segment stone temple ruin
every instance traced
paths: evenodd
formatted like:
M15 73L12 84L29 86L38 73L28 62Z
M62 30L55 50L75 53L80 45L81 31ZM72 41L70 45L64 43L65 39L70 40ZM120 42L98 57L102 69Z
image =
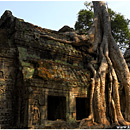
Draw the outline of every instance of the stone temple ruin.
M62 122L68 122L76 120L81 120L89 115L89 88L91 81L90 77L91 73L87 68L87 64L89 61L90 56L86 54L82 47L76 48L71 45L44 37L46 35L63 40L71 40L69 36L63 34L61 31L65 31L65 28L63 28L59 31L54 31L38 27L24 21L24 20L14 17L10 11L5 11L0 20L0 86L0 127L3 128L51 128L50 125L54 122L58 121L65 125L66 124Z
M86 47L82 46L80 47L76 47L72 45L63 43L66 41L70 41L73 39L68 35L64 35L66 31L70 32L74 30L66 26L58 31L48 30L28 23L21 19L14 17L10 11L5 11L0 20L0 86L0 127L3 128L73 128L68 126L71 123L79 123L81 119L86 118L89 114L89 108L91 80L91 70L87 67L90 60L94 60L94 54L93 56L88 53ZM122 98L122 106L125 106ZM124 107L122 107L122 111L124 111Z

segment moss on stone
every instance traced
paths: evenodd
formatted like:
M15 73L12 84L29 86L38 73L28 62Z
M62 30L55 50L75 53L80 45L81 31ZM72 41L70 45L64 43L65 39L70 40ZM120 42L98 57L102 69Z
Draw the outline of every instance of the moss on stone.
M33 54L29 54L26 48L20 47L18 47L19 55L19 59L20 61L25 60L27 60L27 58L40 59L40 57L38 57L35 53Z
M23 76L25 80L28 79L32 78L35 70L32 66L28 67L23 67L22 71L23 75Z

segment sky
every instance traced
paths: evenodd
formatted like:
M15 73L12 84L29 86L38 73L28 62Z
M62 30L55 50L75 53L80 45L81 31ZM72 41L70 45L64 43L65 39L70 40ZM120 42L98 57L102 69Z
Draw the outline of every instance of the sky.
M25 20L23 21L29 22L40 27L49 29L53 30L57 30L57 31L65 25L67 25L74 28L74 25L77 19L78 13L81 9L85 9L84 2L86 1L0 1L0 15L1 17L5 10L10 10L13 14L14 16ZM111 9L124 15L125 17L130 19L130 1L107 1L108 5Z

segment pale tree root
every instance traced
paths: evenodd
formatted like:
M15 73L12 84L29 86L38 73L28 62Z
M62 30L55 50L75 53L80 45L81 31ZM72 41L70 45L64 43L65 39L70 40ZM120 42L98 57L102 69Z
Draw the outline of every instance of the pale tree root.
M91 83L91 87L90 100L90 116L89 114L88 118L86 118L82 119L80 123L79 128L83 128L82 127L86 121L88 125L88 123L91 124L89 123L94 124L94 120L93 111L93 98L94 94L95 82L96 75L96 71L91 63L89 64L88 65L91 70L93 74L93 78L91 78L92 82Z
M105 128L110 127L108 128L115 127L121 125L126 126L130 125L130 123L126 121L125 120L121 112L120 102L119 91L119 82L114 68L111 60L109 57L108 40L105 39L107 39L104 35L104 39L100 46L100 51L99 49L101 59L101 63L99 68L97 72L94 69L91 64L91 67L95 73L94 77L92 81L92 87L90 101L90 115L89 117L82 120L79 126L79 128L85 128L86 125L86 128L96 128L100 127L101 128ZM106 117L106 113L105 106L106 108L105 92L105 88L106 74L110 75L109 76L108 93L109 110L109 114L111 119L111 125L109 122ZM94 102L95 107L94 109L93 107L93 94L95 98ZM96 114L96 119L95 117ZM94 110L93 112L93 108ZM96 124L95 122L96 120ZM104 50L106 51L103 51Z
M99 70L96 74L96 70L94 70L94 68L91 64L91 69L93 70L94 76L92 83L90 98L90 116L87 118L83 119L80 123L79 128L112 128L120 125L122 126L126 126L130 125L130 123L126 121L125 120L122 115L121 110L120 104L119 89L119 84L118 80L117 75L114 69L111 61L109 57L108 58L108 53L106 53L101 56L102 57L101 64L99 68ZM111 119L111 124L108 123L106 118L105 111L103 106L105 101L105 96L102 94L105 94L105 90L103 90L103 88L105 85L106 75L106 71L109 76L108 93L109 110L109 114ZM93 110L93 94L96 98L96 101L94 101L95 104L97 109L94 112ZM95 121L94 116L95 113L96 115L96 122L93 121ZM105 65L103 64L106 64L106 67L104 67ZM108 64L108 68L107 70L107 66ZM100 51L102 50L101 48ZM105 59L106 56L106 61ZM105 44L106 46L106 43Z
M95 23L93 28L95 28L95 33L93 30L92 32L94 36L93 44L95 44L95 50L97 50L98 54L97 61L100 65L98 69L94 70L94 67L91 65L93 72L96 71L94 77L92 81L92 88L90 96L90 115L89 117L82 120L80 124L80 128L86 127L85 126L85 125L89 125L93 124L93 126L95 121L97 124L96 126L102 125L99 127L113 126L113 124L117 125L121 125L125 126L130 125L130 123L126 121L125 120L121 112L120 100L119 93L119 81L122 83L125 89L125 93L126 101L128 101L128 105L126 106L127 110L126 110L129 115L130 113L130 108L129 110L130 104L130 75L128 67L123 57L123 56L119 50L116 43L111 34L110 18L104 2L93 2L94 6L95 14ZM110 117L109 121L108 121L106 113L106 94L108 94L108 105L109 117ZM107 86L106 81L106 75L109 75L109 83ZM106 86L108 91L107 93L106 91Z
M119 82L117 76L117 74L112 64L112 62L108 55L108 53L106 56L110 71L109 76L110 84L110 88L108 89L109 91L109 102L110 104L108 105L112 104L113 114L115 115L113 115L114 117L114 121L113 119L114 123L115 123L119 125L123 125L127 126L130 125L130 122L125 121L125 120L121 112L120 102L119 91ZM109 110L111 111L111 109L109 106ZM113 95L111 95L112 93L113 90ZM112 37L110 34L110 38ZM112 43L110 44L115 44L113 43ZM119 77L119 74L118 75Z

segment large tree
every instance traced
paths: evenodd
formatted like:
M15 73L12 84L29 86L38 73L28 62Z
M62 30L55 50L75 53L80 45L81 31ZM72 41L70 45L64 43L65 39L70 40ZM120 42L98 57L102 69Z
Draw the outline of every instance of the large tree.
M95 67L90 62L90 66L93 72L93 79L91 91L90 105L91 111L90 116L86 119L84 121L90 120L90 119L102 124L109 125L110 122L108 121L106 113L106 93L109 93L108 94L108 100L109 106L108 104L109 110L109 117L111 118L111 122L114 123L122 125L128 125L130 124L126 121L130 121L130 75L128 67L121 52L114 39L111 32L111 28L110 17L107 9L104 2L93 2L94 10L94 22L92 26L88 32L89 41L92 45L91 50L92 52L96 51L97 53L97 62L99 66L98 69L93 68ZM126 108L125 113L125 117L123 117L121 110L120 104L119 89L119 82L124 87L125 93ZM109 84L106 84L106 78L107 79L107 83ZM83 122L81 122L80 126L81 126ZM106 88L105 86L107 86L107 89Z
M91 123L96 124L102 124L106 126L107 126L114 123L114 124L119 125L130 125L129 120L130 122L130 75L128 67L122 53L121 52L117 44L112 35L111 28L110 17L108 11L104 2L96 1L93 2L94 12L94 21L91 27L87 33L86 34L88 35L79 35L72 31L72 32L67 33L63 32L67 35L70 35L71 39L72 40L68 41L62 39L58 39L50 36L44 35L42 36L44 37L61 42L63 42L67 44L71 44L74 46L87 46L88 50L88 53L91 54L96 53L96 62L90 61L88 65L91 69L92 73L93 73L92 82L90 97L90 115L86 118L82 120L80 124L81 129L85 122L86 123L91 121ZM124 102L126 102L125 107L125 113L122 115L120 100L119 91L119 87L123 88L125 92L125 98ZM63 27L62 31L66 29L64 28Z
M111 21L111 26L112 34L120 49L124 52L126 48L127 48L130 43L129 40L130 42L130 33L128 25L129 25L130 20L125 18L122 14L118 13L117 13L111 9L109 8L108 7L108 11L110 15ZM86 2L85 5L86 5L86 9L83 9L78 12L78 16L77 20L75 24L75 30L79 32L80 34L85 33L87 32L85 31L88 31L91 26L91 25L93 22L93 20L94 14L92 10L93 6L92 6L91 2Z

